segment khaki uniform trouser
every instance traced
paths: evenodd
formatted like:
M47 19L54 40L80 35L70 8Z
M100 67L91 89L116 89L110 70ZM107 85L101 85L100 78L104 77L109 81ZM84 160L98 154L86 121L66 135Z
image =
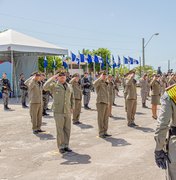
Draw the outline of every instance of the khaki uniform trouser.
M176 180L176 136L171 136L170 139L169 144L168 155L171 162L172 163L168 163L167 176L167 180Z
M42 104L38 103L31 103L30 106L30 113L32 125L32 129L35 130L39 130L41 129L42 121Z
M126 99L127 113L127 117L128 125L134 122L136 110L137 104L137 100L132 100Z
M73 122L75 122L79 121L80 117L81 109L81 100L75 99L75 109L73 111Z
M71 131L71 113L67 114L64 114L54 113L54 118L56 123L57 139L57 145L59 149L61 149L69 146L70 135Z
M147 98L148 94L148 92L145 92L141 91L141 93L142 103L146 103Z
M2 93L3 100L4 106L8 105L9 95L8 93Z
M124 94L125 106L125 110L127 113L127 107L126 98L127 94L125 92Z
M106 134L108 129L108 124L109 112L109 108L108 104L102 103L97 103L96 106L97 106L98 118L98 122L99 134L100 136Z

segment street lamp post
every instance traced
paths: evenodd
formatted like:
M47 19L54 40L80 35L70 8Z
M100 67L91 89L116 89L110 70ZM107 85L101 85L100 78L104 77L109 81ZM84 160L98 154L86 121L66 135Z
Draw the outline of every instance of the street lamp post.
M142 56L143 64L143 68L145 65L145 48L154 36L160 35L158 34L160 33L157 33L153 34L147 42L145 45L145 40L146 39L142 38Z

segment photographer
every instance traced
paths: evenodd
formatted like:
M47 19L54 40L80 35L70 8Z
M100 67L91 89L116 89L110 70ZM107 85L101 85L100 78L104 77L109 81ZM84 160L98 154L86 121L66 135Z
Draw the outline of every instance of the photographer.
M84 76L81 80L81 84L82 86L84 99L83 100L85 110L86 109L91 109L88 105L90 100L91 88L91 83L89 79L88 78L88 73L86 72L85 71Z

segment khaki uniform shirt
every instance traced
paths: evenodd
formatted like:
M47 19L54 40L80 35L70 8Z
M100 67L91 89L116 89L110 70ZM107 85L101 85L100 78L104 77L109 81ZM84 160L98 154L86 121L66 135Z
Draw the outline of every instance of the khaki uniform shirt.
M82 92L81 85L73 79L69 81L71 82L70 83L72 86L73 90L75 99L78 100L82 100Z
M53 111L56 113L63 114L67 113L71 113L71 109L74 109L74 103L75 105L74 99L74 95L73 90L70 84L66 83L65 82L66 90L65 87L60 82L56 82L51 78L47 80L43 87L45 91L50 91L53 95L54 102L53 103Z
M148 80L140 79L140 82L141 92L148 92Z
M43 101L42 98L43 98L42 91L43 90L41 82L38 82L33 79L33 77L31 77L25 81L24 84L28 87L29 99L30 103L41 103L41 105Z
M176 83L176 81L172 78L171 77L168 81L168 87Z
M156 80L152 80L150 84L151 88L151 95L160 95L161 93L161 88L160 83Z
M176 105L173 101L168 95L166 91L163 96L161 98L161 108L160 113L158 119L158 123L155 134L156 146L156 150L158 151L163 149L165 145L166 141L167 134L169 129L169 126L175 126L176 128Z
M97 103L103 103L108 104L109 100L108 85L109 84L100 78L99 78L93 82L93 84L96 90L97 96Z
M134 78L127 78L126 81L126 86L125 90L127 97L126 95L126 99L132 100L136 100L137 98L136 83Z

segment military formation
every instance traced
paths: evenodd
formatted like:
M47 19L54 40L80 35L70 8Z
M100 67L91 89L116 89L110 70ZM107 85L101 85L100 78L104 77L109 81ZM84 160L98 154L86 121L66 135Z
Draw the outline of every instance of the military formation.
M176 100L176 74L172 73L164 74L160 75L156 74L149 75L145 74L138 80L136 80L136 74L135 70L131 70L122 77L107 74L106 71L100 71L99 73L93 81L92 80L86 71L81 79L81 74L76 73L72 75L61 69L53 76L48 79L44 73L35 72L31 74L31 77L26 80L23 73L20 74L19 83L18 83L21 94L21 100L22 108L28 108L27 103L27 97L29 100L29 112L31 120L33 133L36 134L44 132L41 128L42 122L42 116L47 116L48 104L51 96L53 102L52 105L56 127L57 137L57 145L60 153L73 152L69 146L71 130L71 122L74 125L78 125L82 123L80 118L82 103L85 110L91 110L89 104L91 96L91 92L95 91L97 95L96 102L97 116L98 134L100 138L107 138L112 135L108 133L108 119L113 117L112 110L112 106L116 106L115 101L116 96L119 96L119 87L123 87L124 97L124 111L126 112L127 126L131 128L138 126L135 122L135 117L137 106L137 86L139 86L142 103L142 108L148 108L147 101L150 95L151 97L151 116L154 120L158 119L158 124L155 135L156 144L155 155L156 164L160 167L167 170L168 179L176 179ZM7 74L3 73L2 78L0 82L5 112L11 110L8 105L9 97L12 93L10 82L7 78ZM158 116L157 112L158 105L161 105L161 109Z

